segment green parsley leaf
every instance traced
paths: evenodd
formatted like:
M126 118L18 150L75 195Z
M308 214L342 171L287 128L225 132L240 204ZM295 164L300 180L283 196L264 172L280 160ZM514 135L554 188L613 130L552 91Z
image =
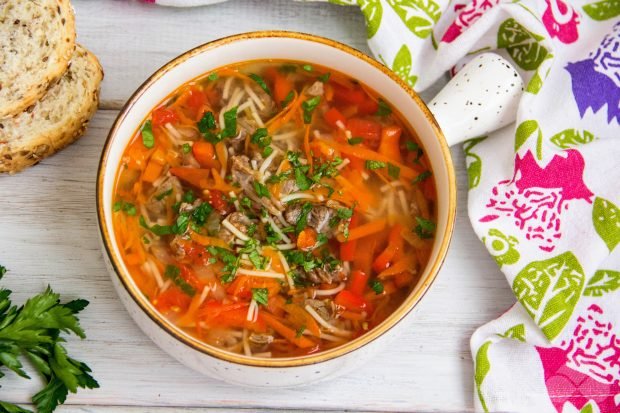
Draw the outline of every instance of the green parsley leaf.
M258 84L267 94L271 96L271 92L263 78L257 74L251 72L248 76Z
M384 290L384 286L380 281L375 279L369 282L369 285L371 288L377 295L382 293Z
M357 145L363 143L364 139L360 137L354 137L347 140L347 141L349 145Z
M253 143L258 145L261 149L266 147L271 144L272 140L271 136L268 135L268 130L265 128L258 128L251 136L250 141Z
M121 211L123 203L122 201L116 201L113 205L113 212L117 212Z
M374 114L377 116L387 116L391 114L392 113L392 109L390 107L386 102L381 99L379 99L378 104L378 109L376 113Z
M162 226L158 224L155 224L149 227L145 220L144 216L140 216L139 221L140 226L148 230L154 234L158 236L168 235L173 234L172 226L166 225L167 226Z
M346 219L350 219L353 215L353 207L349 208L339 208L337 211L337 215L341 220Z
M165 277L169 279L174 282L174 284L186 294L193 297L196 293L195 288L189 284L186 280L182 278L181 274L181 270L176 266L172 265L167 265L164 273Z
M415 184L422 182L432 176L432 172L428 170L426 170L421 173L413 179L412 183Z
M240 202L240 205L246 208L251 208L252 206L252 202L250 199L250 198L244 196L239 202Z
M314 97L309 99L303 102L302 104L304 123L308 124L311 123L312 119L312 114L313 112L319 104L321 100L321 96L316 96Z
M193 203L196 199L196 197L192 190L188 190L190 191L185 192L182 197L182 201L186 203Z
M296 338L300 338L303 334L306 329L306 326L301 325L296 331L296 335L295 336Z
M191 217L194 223L199 226L203 226L212 212L213 208L209 203L204 202L194 209L191 214Z
M270 146L268 146L264 148L262 154L263 157L267 157L271 155L273 152L273 148Z
M300 190L304 191L309 189L311 185L311 182L305 174L303 170L304 168L299 167L294 169L295 181Z
M253 185L256 192L258 196L262 198L262 197L269 198L271 197L269 191L265 185L257 181L255 181Z
M268 303L268 289L266 288L252 288L252 300L253 300L259 304L265 305L265 307Z
M209 79L207 80L213 81L217 80L219 76L218 75L216 72L212 72L214 73L209 74L207 78Z
M177 218L175 222L172 226L172 232L178 235L182 235L186 232L190 222L190 217L188 212L185 212L180 214Z
M418 151L420 148L418 144L412 141L406 141L405 144L406 149L410 151Z
M366 169L373 170L381 169L382 168L386 167L386 163L381 161L371 160L366 160L365 165Z
M400 169L398 166L391 164L393 163L388 163L388 175L394 179L398 179L400 175Z
M273 184L281 182L289 178L291 174L290 170L281 173L272 175L268 178L267 178L266 182L270 184Z
M220 133L221 138L234 137L237 133L237 106L224 113L224 129Z
M204 114L197 124L198 129L202 134L206 134L208 131L213 130L217 128L215 117L213 113L213 112L208 111L210 112L205 112Z
M433 238L436 227L435 223L431 221L421 217L417 216L416 220L418 224L413 230L420 239L426 239Z
M182 146L182 152L186 154L192 151L192 146L187 143L184 143Z
M318 80L323 83L324 83L328 82L331 75L331 73L329 72L327 72L322 75L318 77Z
M280 66L278 70L282 73L293 73L297 71L297 66L292 64L285 64L281 66Z
M166 197L172 194L173 190L172 188L169 189L155 196L155 200L160 201Z
M303 70L309 72L310 72L314 69L313 68L310 64L304 64L302 67Z
M137 214L137 210L134 204L120 200L113 204L113 211L116 212L122 211L126 213L126 214L130 216L134 216Z
M147 120L149 121L146 121L141 130L141 134L143 143L144 146L149 149L153 148L155 144L155 140L154 135L152 129L152 124L151 120Z
M293 90L289 91L285 98L281 103L281 105L283 108L287 106L293 99L295 95Z
M306 228L307 224L308 216L310 212L312 209L312 204L310 203L305 203L302 207L301 212L296 222L295 229L295 233L298 234L303 230Z

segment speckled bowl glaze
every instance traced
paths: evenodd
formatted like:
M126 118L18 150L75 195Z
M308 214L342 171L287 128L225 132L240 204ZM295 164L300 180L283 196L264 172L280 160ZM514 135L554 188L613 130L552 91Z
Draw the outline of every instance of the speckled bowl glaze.
M448 145L433 115L418 95L387 68L359 51L331 40L305 34L269 31L237 35L208 43L180 55L153 74L129 99L111 129L101 157L97 181L97 212L104 256L114 285L122 302L139 327L160 347L185 365L214 378L241 385L268 387L287 387L308 384L346 373L383 348L402 326L401 320L407 316L420 300L436 277L445 257L451 237L455 218L456 192L454 173ZM112 233L112 208L115 179L125 147L150 110L179 86L205 73L226 65L245 61L265 59L287 59L319 64L345 73L378 91L399 111L419 137L432 165L437 187L438 205L436 237L429 262L418 283L403 304L381 324L361 337L333 349L308 356L270 359L250 357L232 353L204 343L177 328L156 310L135 285L121 257L118 246ZM450 95L445 93L440 97L450 103ZM449 114L437 111L447 121ZM454 91L457 100L460 92L457 87ZM438 107L448 106L437 102Z

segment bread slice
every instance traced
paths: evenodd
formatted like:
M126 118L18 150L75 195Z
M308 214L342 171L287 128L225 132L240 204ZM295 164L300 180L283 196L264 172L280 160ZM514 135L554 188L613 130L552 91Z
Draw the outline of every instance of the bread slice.
M84 133L88 122L97 109L100 83L103 77L103 71L96 57L78 44L69 67L61 79L48 92L43 99L27 110L18 115L8 119L0 120L0 172L16 172L35 164L73 142Z
M66 70L75 48L75 25L73 9L68 0L0 0L0 119L18 114L42 98L50 86L59 79Z

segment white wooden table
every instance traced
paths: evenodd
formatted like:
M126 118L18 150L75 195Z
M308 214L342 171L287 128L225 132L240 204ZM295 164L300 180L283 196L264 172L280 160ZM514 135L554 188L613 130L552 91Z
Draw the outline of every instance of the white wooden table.
M82 342L70 341L69 346L75 356L88 362L102 388L71 395L61 412L183 412L209 408L236 411L240 408L263 409L416 411L471 412L473 404L473 371L468 339L477 327L499 315L515 301L504 278L471 229L466 210L466 176L461 149L453 149L459 188L458 217L453 241L446 263L432 288L406 322L407 332L386 352L349 376L306 388L279 390L248 390L205 378L178 363L154 345L134 324L118 300L102 262L95 213L95 178L98 160L107 132L124 101L149 74L178 54L201 43L238 32L266 29L298 30L330 37L368 52L362 15L357 9L324 4L258 0L234 0L213 6L190 9L171 9L118 0L73 0L77 16L78 41L97 54L106 72L100 109L93 119L88 133L76 144L31 169L12 177L0 176L0 262L11 270L2 283L15 291L14 299L19 302L50 284L67 299L83 297L92 302L81 318L89 338ZM28 382L9 374L1 383L0 399L27 404L37 385L35 380Z

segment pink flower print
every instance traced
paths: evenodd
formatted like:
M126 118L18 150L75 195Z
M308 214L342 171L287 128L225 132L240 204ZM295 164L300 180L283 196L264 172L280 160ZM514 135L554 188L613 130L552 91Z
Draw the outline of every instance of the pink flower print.
M543 168L538 165L530 150L523 157L517 156L515 160L515 172L512 180L500 181L492 190L492 195L486 205L489 213L481 218L479 222L490 222L502 217L513 219L514 225L524 234L525 238L536 244L541 250L551 252L562 235L561 228L561 219L563 212L569 208L570 202L580 200L592 203L593 194L582 180L585 163L581 154L577 150L571 149L554 156L552 160Z
M540 356L544 371L545 382L550 399L557 411L561 412L565 403L568 402L580 410L591 400L597 404L601 413L610 413L620 411L620 407L616 403L615 399L620 395L620 338L612 323L604 319L602 309L596 305L591 305L588 309L586 315L579 317L572 338L561 343L559 347L544 348L540 346L536 348Z
M542 21L551 37L555 37L563 43L568 44L575 42L578 38L578 34L579 14L569 5L561 0L546 0L547 8L543 14Z
M488 10L499 4L499 0L474 0L465 5L454 5L455 12L461 11L444 34L441 41L448 43L450 43L458 37L463 32L477 20Z

